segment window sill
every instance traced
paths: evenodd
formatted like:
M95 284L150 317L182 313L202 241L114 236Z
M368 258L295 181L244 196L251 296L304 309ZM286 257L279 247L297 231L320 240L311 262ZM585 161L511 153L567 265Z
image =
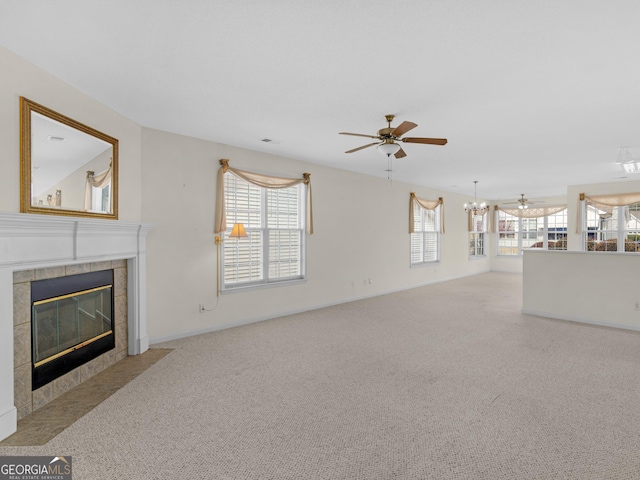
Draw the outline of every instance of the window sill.
M223 295L235 293L252 291L273 288L279 287L283 287L295 285L302 284L306 283L307 279L305 278L298 278L296 279L265 283L257 283L239 286L227 287L223 287L220 292Z
M440 265L440 259L436 261L414 263L410 264L410 268L420 268L432 266L436 266Z

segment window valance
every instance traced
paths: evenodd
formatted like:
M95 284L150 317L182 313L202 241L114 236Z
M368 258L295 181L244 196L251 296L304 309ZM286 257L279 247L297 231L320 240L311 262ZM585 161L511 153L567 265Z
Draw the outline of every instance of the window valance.
M524 209L514 208L506 208L500 207L496 205L494 210L499 210L504 212L510 215L520 218L539 218L555 214L564 210L568 207L565 205L542 207L532 207Z
M440 233L445 233L444 222L444 212L443 197L441 197L437 200L427 200L416 197L415 193L411 191L410 195L409 216L409 233L415 233L414 203L418 205L422 208L428 210L435 210L438 206L442 206L440 213Z
M555 214L567 209L567 205L563 205L542 207L530 207L525 209L515 208L506 208L495 205L495 212L500 211L519 218L540 218ZM492 228L492 234L494 231Z
M217 174L216 211L214 234L220 233L226 231L226 216L224 186L224 174L228 172L250 183L264 188L273 189L277 189L288 188L302 183L306 185L307 189L306 213L306 234L313 234L312 199L310 177L310 173L303 173L303 179L295 179L265 175L241 170L230 167L228 159L220 159L220 167Z
M611 194L607 195L587 195L584 193L580 193L579 197L577 213L578 217L576 225L576 233L580 233L582 227L581 214L581 210L580 206L581 202L585 201L597 208L611 214L613 207L633 205L640 202L640 193L636 192L634 193Z
M613 194L611 195L599 195L595 196L591 195L587 196L585 193L580 193L580 201L587 201L597 207L604 207L603 210L607 207L632 205L640 202L640 193Z
M94 171L87 171L85 189L84 206L85 210L92 210L92 187L99 188L105 188L106 186L111 184L112 174L112 165L110 164L109 168L96 176Z

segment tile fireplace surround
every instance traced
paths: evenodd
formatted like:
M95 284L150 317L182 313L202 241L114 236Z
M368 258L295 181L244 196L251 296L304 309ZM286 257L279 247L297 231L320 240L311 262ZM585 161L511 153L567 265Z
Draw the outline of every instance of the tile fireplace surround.
M55 267L66 267L90 263L127 260L127 289L128 355L139 355L148 349L149 341L146 328L146 236L153 226L149 224L97 219L13 213L0 213L0 441L16 431L17 423L17 410L14 404L14 354L13 285L15 272Z

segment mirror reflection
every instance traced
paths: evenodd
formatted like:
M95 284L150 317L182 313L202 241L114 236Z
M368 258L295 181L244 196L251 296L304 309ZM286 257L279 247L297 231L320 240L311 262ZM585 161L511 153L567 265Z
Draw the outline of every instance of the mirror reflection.
M22 193L22 211L29 213L43 213L61 215L89 216L103 218L117 218L117 140L38 104L22 98Z

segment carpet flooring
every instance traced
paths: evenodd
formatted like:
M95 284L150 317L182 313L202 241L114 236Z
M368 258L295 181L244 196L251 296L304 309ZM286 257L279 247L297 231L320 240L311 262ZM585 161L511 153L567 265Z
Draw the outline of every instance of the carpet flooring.
M355 480L422 479L640 479L640 337L639 333L521 315L522 277L516 274L489 273L156 345L174 350L42 447L0 447L0 455L56 455L73 457L74 479L351 479Z

